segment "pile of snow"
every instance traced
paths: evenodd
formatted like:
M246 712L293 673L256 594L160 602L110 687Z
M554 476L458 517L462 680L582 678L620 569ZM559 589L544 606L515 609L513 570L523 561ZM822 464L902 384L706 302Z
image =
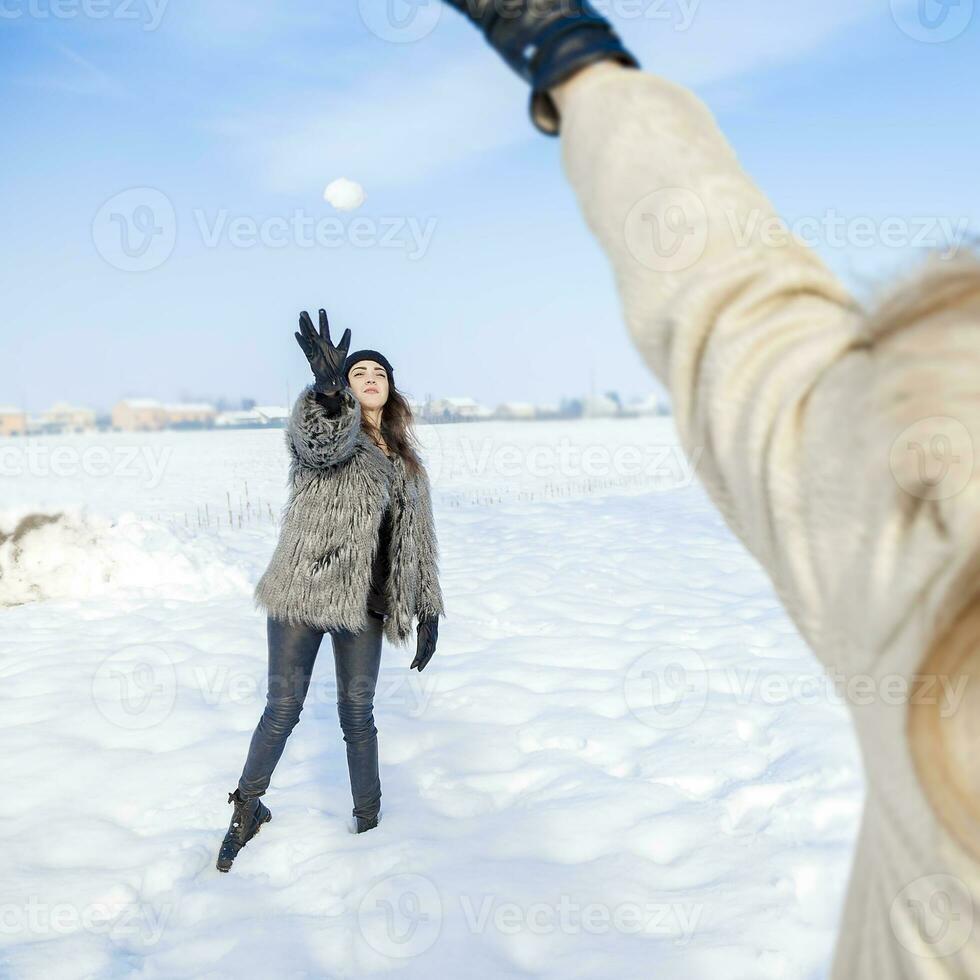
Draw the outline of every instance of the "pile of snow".
M152 593L170 598L204 598L216 595L249 591L249 578L221 554L219 543L125 513L115 520L80 512L37 512L23 510L0 512L0 607L53 599L77 599L123 592Z

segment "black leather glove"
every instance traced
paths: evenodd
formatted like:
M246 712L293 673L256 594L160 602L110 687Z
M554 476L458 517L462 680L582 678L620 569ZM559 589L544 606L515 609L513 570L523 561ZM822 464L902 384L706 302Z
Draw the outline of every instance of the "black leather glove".
M417 653L409 669L416 668L421 672L428 663L435 651L438 638L438 630L439 616L420 619L417 628Z
M623 45L609 23L585 0L445 0L479 27L489 43L518 74L531 84L530 115L535 126L547 135L556 135L559 130L559 114L548 91L593 62L610 59L637 69L640 63Z
M315 378L314 387L318 395L337 396L349 385L344 369L344 364L350 347L351 330L346 329L339 345L335 347L331 341L328 320L325 310L319 309L320 334L316 333L309 315L306 311L302 311L299 318L300 331L294 334L309 361ZM332 398L327 401L338 402L340 398Z

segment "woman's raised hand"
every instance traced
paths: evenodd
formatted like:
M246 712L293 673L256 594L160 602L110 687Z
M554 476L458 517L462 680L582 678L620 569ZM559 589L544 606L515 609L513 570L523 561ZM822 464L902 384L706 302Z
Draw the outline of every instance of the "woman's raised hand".
M315 387L318 391L326 394L341 391L348 383L343 368L349 351L351 332L349 328L345 330L339 345L335 347L331 341L328 320L325 310L319 309L319 323L320 331L318 335L307 311L302 311L299 318L300 331L294 334L310 363L315 379Z

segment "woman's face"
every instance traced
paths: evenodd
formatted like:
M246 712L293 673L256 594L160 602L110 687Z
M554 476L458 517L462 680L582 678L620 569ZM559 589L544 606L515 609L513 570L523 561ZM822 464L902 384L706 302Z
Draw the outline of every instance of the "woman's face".
M389 394L389 382L385 368L375 360L363 360L355 363L348 373L348 380L353 392L363 407L374 408L380 408L387 402Z

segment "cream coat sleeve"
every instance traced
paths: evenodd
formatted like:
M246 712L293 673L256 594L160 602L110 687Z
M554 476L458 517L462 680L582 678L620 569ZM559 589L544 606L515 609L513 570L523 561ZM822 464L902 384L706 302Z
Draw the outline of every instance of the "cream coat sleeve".
M975 593L980 497L973 465L973 440L980 432L976 377L980 363L980 294L948 272L943 299L916 309L900 297L879 316L869 318L814 252L780 231L773 207L743 170L705 105L689 91L647 73L611 68L580 75L560 101L562 162L588 224L611 262L628 329L641 355L670 391L680 440L729 525L765 568L789 614L828 671L862 685L850 706L864 759L868 798L834 965L833 980L980 977L979 924L964 936L964 921L980 916L978 862L948 833L918 783L906 732L908 703L894 697L895 686L913 679L931 642ZM937 889L952 900L957 923L938 944L919 929L917 901L930 901Z

